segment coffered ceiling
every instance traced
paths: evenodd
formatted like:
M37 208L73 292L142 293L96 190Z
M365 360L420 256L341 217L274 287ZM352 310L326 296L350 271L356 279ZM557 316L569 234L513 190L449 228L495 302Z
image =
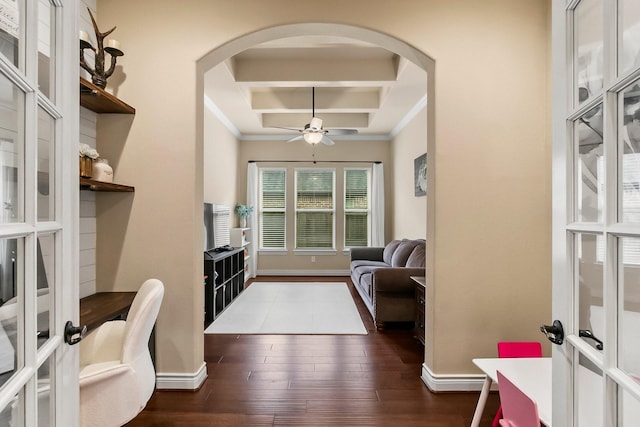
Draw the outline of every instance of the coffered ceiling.
M240 140L280 139L285 140L297 135L295 131L284 130L280 127L300 129L310 122L312 115L312 87L315 87L315 115L323 120L324 129L345 128L358 130L358 135L332 136L333 140L356 139L390 139L418 112L426 105L427 74L414 64L382 48L350 39L328 36L307 36L286 38L258 45L234 56L205 73L205 103Z

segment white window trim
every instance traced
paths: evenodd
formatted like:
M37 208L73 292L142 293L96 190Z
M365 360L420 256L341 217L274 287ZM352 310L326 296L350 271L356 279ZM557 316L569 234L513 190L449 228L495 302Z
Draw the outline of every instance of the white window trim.
M287 181L287 167L260 167L258 174L258 202L259 206L258 211L258 226L259 230L258 237L258 252L272 255L279 254L279 252L288 253L287 244L287 219L288 215L287 210L287 198L288 194ZM283 171L285 175L284 178L284 208L268 208L266 209L262 207L263 193L263 171ZM280 248L267 248L263 247L263 221L262 216L263 212L283 212L285 217L283 235L284 246Z
M346 216L348 212L363 212L367 213L367 245L362 247L371 247L372 224L371 220L372 212L371 202L372 182L372 167L347 167L343 169L343 213L342 211L343 219L343 244L344 252L355 246L348 246L346 243ZM346 209L347 177L347 171L351 170L363 170L367 172L367 201L368 205L367 209Z
M310 255L317 255L321 256L326 255L337 255L338 251L336 249L332 249L326 248L328 249L296 249L293 251L294 255L298 256L303 255L301 256Z
M298 251L308 251L308 250L324 252L325 250L330 251L336 251L336 168L294 168L294 253ZM316 172L323 171L328 171L332 172L332 209L298 209L297 204L298 195L297 186L298 182L297 178L300 171L312 171ZM332 212L332 248L297 248L297 215L299 211L302 212Z

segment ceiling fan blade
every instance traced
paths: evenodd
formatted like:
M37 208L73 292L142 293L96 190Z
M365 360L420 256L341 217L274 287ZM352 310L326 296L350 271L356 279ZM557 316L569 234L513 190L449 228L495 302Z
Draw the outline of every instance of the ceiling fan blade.
M353 129L326 129L326 130L329 134L336 135L350 135L357 134L359 130Z
M287 143L301 140L303 139L303 135L299 135L297 136L296 136L286 141Z
M291 131L300 132L300 133L304 131L301 129L285 127L275 126L270 126L267 128L280 129L289 130Z
M325 134L322 138L321 141L323 144L330 146L335 144L336 143Z

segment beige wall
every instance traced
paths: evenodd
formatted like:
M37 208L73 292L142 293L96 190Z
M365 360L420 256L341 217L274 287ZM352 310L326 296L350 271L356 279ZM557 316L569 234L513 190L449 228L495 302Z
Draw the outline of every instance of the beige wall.
M549 60L549 2L501 0L476 1L398 0L326 0L321 5L290 0L261 1L237 0L162 2L147 0L98 0L100 28L118 27L114 34L126 55L121 59L119 96L139 110L131 123L98 123L98 144L112 144L121 155L116 170L120 180L136 186L135 196L107 195L98 201L98 276L98 289L136 289L145 277L157 276L168 288L157 326L158 372L194 373L203 361L202 310L201 212L203 188L201 96L196 61L220 45L219 53L236 54L225 43L258 30L295 23L334 23L379 32L374 41L394 38L430 56L436 61L435 96L430 103L435 139L429 142L428 261L430 292L426 364L436 375L477 373L470 358L496 355L495 342L502 339L541 339L537 326L550 317L550 157L548 76Z
M237 196L238 188L236 181L238 165L238 140L218 119L208 108L204 108L203 169L203 198L205 202L228 206L233 210L236 204L241 201ZM232 215L232 219L236 220L237 215Z
M393 212L392 238L398 239L407 238L426 238L427 233L426 226L427 198L423 196L416 198L414 188L414 159L425 153L427 149L426 143L427 135L427 115L426 108L418 113L392 141L392 158L394 174L393 189L389 196L392 200Z
M293 175L295 167L305 167L314 166L311 161L314 157L318 161L317 166L336 168L336 195L343 194L343 183L339 177L343 176L342 171L344 167L370 167L371 163L334 163L330 161L368 161L372 162L381 161L385 169L385 185L387 194L392 186L392 171L390 159L390 144L386 141L339 141L333 146L319 145L314 148L302 141L288 144L282 141L246 141L241 143L238 172L239 193L243 201L246 194L246 173L248 160L260 161L259 166L276 166L288 168L288 188L293 188ZM258 274L317 274L321 269L331 274L348 273L350 257L348 253L343 253L343 244L337 238L336 245L337 253L333 255L315 255L315 263L309 255L293 255L294 234L290 231L287 235L287 245L289 249L286 255L270 255L262 252L258 258ZM393 207L389 198L385 198L386 205L385 214L385 235L389 237L390 227L389 214ZM294 230L294 216L288 216L287 230ZM336 230L343 229L343 220L340 215L336 220ZM291 213L294 209L294 202L290 197L287 201L287 208ZM309 162L299 163L291 163L273 162L274 160L293 161L305 160ZM341 211L342 201L338 196L336 200L338 211Z

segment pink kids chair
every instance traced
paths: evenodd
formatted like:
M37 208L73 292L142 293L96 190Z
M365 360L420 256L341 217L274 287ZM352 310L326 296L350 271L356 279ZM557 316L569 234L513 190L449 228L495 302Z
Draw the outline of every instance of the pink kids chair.
M537 357L542 357L542 345L538 342L500 342L497 344L498 350L498 356L501 358L514 358ZM500 406L492 423L492 427L499 427L499 422L503 415L502 406Z
M497 372L500 399L502 403L503 413L503 419L499 420L499 425L503 427L540 427L540 421L536 402L525 394L498 370Z

